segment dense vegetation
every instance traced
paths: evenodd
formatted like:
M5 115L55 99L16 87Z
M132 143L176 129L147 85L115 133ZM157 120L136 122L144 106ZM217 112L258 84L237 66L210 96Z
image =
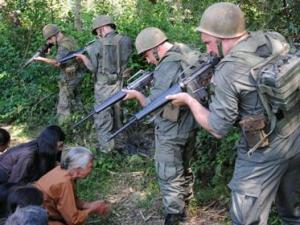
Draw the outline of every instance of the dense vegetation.
M90 31L92 19L95 15L107 13L114 16L120 32L128 35L134 40L138 32L143 28L149 26L156 26L165 31L171 42L184 42L205 52L204 46L200 44L199 36L194 30L200 20L201 14L207 6L216 1L212 0L162 0L158 1L142 0L83 0L79 1L47 0L6 0L0 2L0 88L1 92L0 105L0 123L24 125L25 132L56 122L56 106L58 89L57 84L58 70L44 64L34 63L24 70L20 67L44 42L41 32L43 26L48 23L56 23L65 34L72 36L77 40L80 46L84 46L88 42L94 38ZM202 204L216 200L222 205L227 205L229 200L228 191L225 187L231 175L235 154L233 149L234 143L238 136L234 130L222 141L218 141L200 129L197 135L198 140L197 151L193 165L197 177L196 182L196 204ZM249 30L274 30L282 33L292 42L300 39L299 29L300 15L297 11L300 5L297 1L287 0L243 0L231 2L238 3L245 12ZM108 156L103 156L96 166L105 175L105 171L109 169L117 170L122 168L127 170L144 169L151 176L155 175L151 163L126 157L113 159ZM81 89L85 110L89 111L93 104L93 80L90 74L86 74ZM65 128L69 134L69 143L84 144L93 131L92 122L88 122L80 129L80 135L75 135L67 124ZM134 71L148 66L134 53L129 65ZM126 111L131 112L135 104L125 104ZM74 114L70 122L76 121L83 114ZM84 185L88 186L97 179L92 177Z

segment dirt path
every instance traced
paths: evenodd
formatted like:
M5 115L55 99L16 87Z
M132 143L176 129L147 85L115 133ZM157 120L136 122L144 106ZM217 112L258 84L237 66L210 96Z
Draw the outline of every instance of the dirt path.
M130 173L117 173L111 172L112 181L113 185L109 193L107 194L106 199L113 203L113 212L111 216L105 220L92 219L86 224L119 225L163 225L164 223L163 212L160 195L154 196L147 200L147 194L139 188L143 178L143 173L136 172ZM226 216L225 210L215 210L209 207L206 207L194 209L193 215L189 215L187 222L181 224L183 225L223 225L225 224L224 220Z

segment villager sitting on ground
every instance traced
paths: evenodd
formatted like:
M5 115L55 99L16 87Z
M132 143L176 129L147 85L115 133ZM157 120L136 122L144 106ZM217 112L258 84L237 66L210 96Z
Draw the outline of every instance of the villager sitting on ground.
M47 211L49 219L49 225L59 225L63 224L72 225L79 225L84 223L90 213L95 213L102 215L107 214L110 210L109 204L99 200L91 202L85 202L76 198L75 181L78 179L83 179L87 177L92 170L93 162L93 155L88 148L81 147L73 147L62 155L61 165L56 167L38 180L34 185L44 193L44 199L43 206Z
M6 130L2 128L0 128L0 155L2 151L3 153L9 146L11 137L10 136L9 132Z
M0 156L0 184L3 184L9 182L22 184L32 182L37 180L46 173L55 167L56 161L57 152L62 150L65 137L65 135L59 126L52 125L45 128L41 133L38 138L29 142L11 148Z

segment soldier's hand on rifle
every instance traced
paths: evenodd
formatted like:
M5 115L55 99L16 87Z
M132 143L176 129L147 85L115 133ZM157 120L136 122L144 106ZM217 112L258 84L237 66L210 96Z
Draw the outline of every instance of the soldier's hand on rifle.
M122 100L136 99L138 100L140 104L144 107L146 103L144 95L141 92L134 90L123 89L122 92L123 90L126 94L125 98Z
M121 90L124 91L126 94L125 98L122 100L137 99L137 96L141 93L135 90L131 90L123 89Z
M188 102L194 99L194 98L187 93L185 92L181 92L183 93L180 93L172 95L167 96L166 99L171 100L171 103L175 106L179 107L184 105L188 105L190 103Z
M54 66L59 67L60 65L60 64L57 60L53 59L51 59L39 56L35 58L34 57L34 61L38 61L50 64Z
M80 60L84 62L85 58L88 58L86 56L80 53L77 53L73 55L77 57L75 58L78 60Z
M37 61L42 61L40 62L46 61L44 59L46 58L39 56L37 57L36 57L32 60Z
M75 59L82 61L89 69L89 66L91 63L89 59L86 55L80 53L76 53L73 55L77 58Z

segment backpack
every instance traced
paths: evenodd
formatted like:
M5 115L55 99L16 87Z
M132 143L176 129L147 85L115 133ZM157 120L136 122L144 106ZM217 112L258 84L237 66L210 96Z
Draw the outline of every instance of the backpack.
M258 94L269 120L269 131L265 138L258 142L250 151L251 152L255 151L266 138L275 131L278 136L287 137L296 130L300 123L300 53L292 53L289 44L281 39L282 36L277 33L271 32L266 32L265 36L271 47L273 53L262 62L256 65L251 70L251 74L256 82Z
M270 105L273 113L280 113L280 111L288 111L292 109L296 104L300 103L300 52L297 54L289 54L291 53L280 55L272 60L265 65L261 67L257 73L257 81L258 87L262 94L266 95L266 99Z

